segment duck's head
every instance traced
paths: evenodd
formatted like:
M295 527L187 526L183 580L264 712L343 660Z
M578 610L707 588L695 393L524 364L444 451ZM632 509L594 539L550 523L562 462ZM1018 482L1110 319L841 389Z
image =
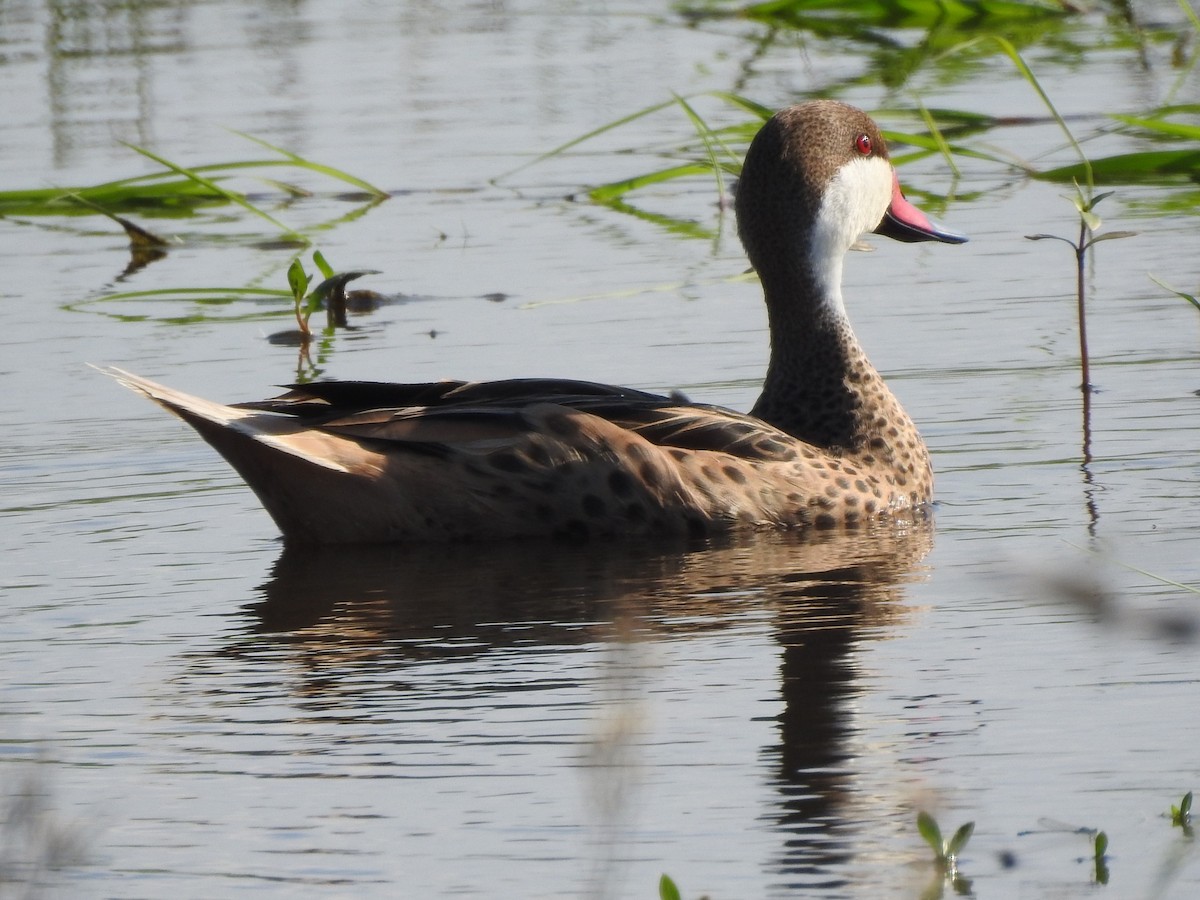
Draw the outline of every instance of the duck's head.
M964 242L967 237L938 227L903 197L882 136L873 120L860 109L832 100L817 100L784 109L771 118L756 135L746 155L735 198L739 233L751 261L761 275L802 266L822 281L825 274L840 274L840 259L863 233L873 231L906 242L921 241Z

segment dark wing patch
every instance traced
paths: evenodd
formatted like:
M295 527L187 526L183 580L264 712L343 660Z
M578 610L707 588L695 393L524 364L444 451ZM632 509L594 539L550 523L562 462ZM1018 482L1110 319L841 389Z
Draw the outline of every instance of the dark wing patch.
M290 386L290 391L274 399L237 404L238 407L295 416L310 426L367 441L427 444L429 452L437 452L436 445L512 438L528 430L531 424L523 413L534 405L550 404L595 415L661 446L686 450L723 452L748 460L787 461L797 458L796 439L753 417L710 405L681 405L678 400L637 390L575 380L530 378L485 382L448 381L410 384L344 381L329 381Z

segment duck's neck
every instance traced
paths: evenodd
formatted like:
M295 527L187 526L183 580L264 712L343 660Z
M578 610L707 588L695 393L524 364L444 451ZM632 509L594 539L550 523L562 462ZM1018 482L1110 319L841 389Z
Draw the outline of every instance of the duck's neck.
M910 470L928 466L924 446L913 424L859 345L844 311L840 292L841 256L822 267L788 266L785 270L760 272L768 308L771 339L771 357L762 393L751 413L813 446L839 456L853 456L888 467Z

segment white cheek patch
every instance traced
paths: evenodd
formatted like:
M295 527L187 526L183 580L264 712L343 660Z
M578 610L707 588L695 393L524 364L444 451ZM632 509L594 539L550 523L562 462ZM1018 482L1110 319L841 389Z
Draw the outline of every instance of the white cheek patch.
M825 188L811 232L811 243L807 249L811 268L824 287L823 293L835 312L844 315L840 292L842 260L848 250L862 234L877 227L891 203L893 184L891 164L879 157L854 158L841 167Z

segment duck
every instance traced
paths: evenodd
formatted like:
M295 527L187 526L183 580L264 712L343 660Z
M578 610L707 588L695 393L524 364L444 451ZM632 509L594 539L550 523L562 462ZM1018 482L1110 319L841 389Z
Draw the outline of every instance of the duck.
M276 398L225 405L184 393L120 369L105 370L120 382L177 415L223 456L253 490L289 544L322 544L670 534L704 535L741 529L856 529L881 520L909 521L929 517L934 475L923 437L855 338L842 298L842 269L847 252L868 231L904 242L963 243L967 237L936 224L905 197L878 126L862 109L823 98L784 108L764 123L749 146L733 198L739 237L762 286L768 314L770 354L761 393L749 413L623 387L559 378L518 378L488 382L451 380L408 384L334 380L292 385Z

